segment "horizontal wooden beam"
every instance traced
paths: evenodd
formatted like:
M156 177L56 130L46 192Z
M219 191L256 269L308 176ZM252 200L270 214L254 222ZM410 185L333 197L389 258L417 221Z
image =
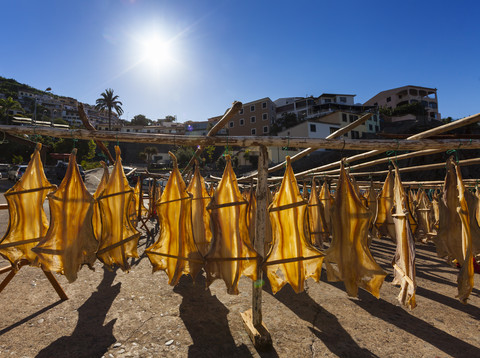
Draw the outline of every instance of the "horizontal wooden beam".
M346 139L336 140L290 137L266 136L259 137L255 136L222 136L214 137L162 134L140 133L130 133L103 131L92 132L84 129L66 129L42 127L0 125L0 131L18 135L42 135L61 138L73 138L83 140L89 140L93 139L111 141L178 145L195 146L199 145L206 146L210 145L219 146L232 146L245 147L262 145L275 147L289 145L290 147L307 148L312 147L328 149L363 150L371 150L382 148L381 151L396 150L455 149L480 149L480 140L464 139L442 139L434 140L430 139L414 140L395 140L397 141L378 139Z

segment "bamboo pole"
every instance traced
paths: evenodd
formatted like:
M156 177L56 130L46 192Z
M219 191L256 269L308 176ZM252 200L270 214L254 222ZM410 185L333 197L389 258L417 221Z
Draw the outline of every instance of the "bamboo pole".
M454 121L443 125L408 137L406 140L418 140L427 138L431 136L446 132L454 129L474 123L480 121L480 113ZM351 163L359 160L368 158L379 154L389 149L382 148L382 150L373 150L368 152L362 153L346 158L346 162ZM326 170L338 167L340 164L340 160L320 167L315 168L299 173L295 174L296 177L301 177L305 175L310 173L315 172ZM397 148L395 150L404 149L402 148Z
M222 129L233 116L239 112L242 107L242 102L234 101L231 108L226 111L224 115L211 129L207 134L207 137L213 137L216 133ZM186 174L193 164L196 158L199 158L204 149L204 145L199 145L196 150L194 154L181 174Z
M374 114L370 113L367 113L355 121L351 123L346 126L341 128L327 136L325 139L334 139L339 137L357 127L367 121ZM310 147L294 155L290 159L290 161L293 162L302 158L320 148L314 147ZM268 169L268 173L274 172L280 169L286 165L286 161L284 161ZM239 178L238 180L246 180L254 178L257 175L258 171L256 171L246 177Z
M441 162L443 163L439 163L423 165L407 167L399 168L399 172L402 173L416 171L432 170L445 168L445 162ZM368 172L349 172L350 176L382 176L388 174L389 170L382 170L384 171ZM480 164L480 158L472 158L470 159L461 160L457 163L461 166L478 165ZM316 175L321 175L320 173Z
M26 127L22 126L0 125L0 131L19 135L26 134L36 134L64 138L73 138L85 140L95 139L112 141L111 140L126 142L151 143L175 145L176 144L209 146L207 145L222 146L229 145L242 147L255 146L284 146L289 142L291 146L302 148L314 147L330 149L362 150L382 147L382 151L395 150L456 149L480 149L480 139L446 139L402 140L396 141L380 139L355 139L333 140L292 137L266 137L247 136L223 137L213 137L163 134L141 133L126 133L103 131L92 132L84 129L78 129L70 130L55 128Z
M376 165L381 164L387 163L392 160L401 160L421 156L429 155L443 152L443 149L426 149L428 150L423 150L397 155L394 157L387 157L367 162L355 165L349 167L350 170L356 170ZM322 172L324 174L336 174L340 172L340 169L336 169Z

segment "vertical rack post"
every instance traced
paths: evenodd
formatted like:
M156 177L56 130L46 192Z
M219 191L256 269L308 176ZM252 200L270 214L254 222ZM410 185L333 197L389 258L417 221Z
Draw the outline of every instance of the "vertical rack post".
M259 256L257 268L257 281L253 282L252 289L252 308L242 313L241 313L245 327L255 347L259 350L264 350L269 348L272 344L270 333L262 321L262 296L263 276L262 263L265 253L266 224L268 219L267 206L268 208L268 155L267 148L261 144L258 163L258 176L256 192L257 207L256 212L254 247Z

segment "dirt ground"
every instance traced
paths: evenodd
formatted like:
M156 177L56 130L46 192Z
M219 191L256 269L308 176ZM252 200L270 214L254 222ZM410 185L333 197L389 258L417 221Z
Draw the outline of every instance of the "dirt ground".
M305 292L296 295L288 285L273 296L267 281L263 291L263 319L272 336L273 348L270 352L256 352L244 328L240 314L251 307L252 282L244 277L239 284L240 295L228 295L222 281L216 281L206 290L204 273L193 283L190 277L184 276L176 287L168 286L166 274L162 272L152 273L152 267L145 256L135 261L130 272L104 270L99 262L95 265L95 272L83 267L74 283L69 284L63 276L56 276L70 299L61 301L40 268L23 267L0 295L0 357L266 357L480 357L480 275L475 274L475 287L466 306L456 300L456 269L450 267L436 257L434 245L417 245L417 307L412 312L400 306L397 300L399 289L391 284L393 271L390 264L396 248L390 241L377 241L372 243L372 253L379 264L389 273L381 289L380 300L361 290L358 299L347 298L343 283L327 283L325 271L319 284L308 279ZM0 214L0 236L7 230L8 212L4 209ZM0 191L4 192L9 183L1 179ZM144 252L145 238L140 241L139 251ZM9 264L6 260L0 259L0 268ZM94 189L95 181L92 175L89 189ZM5 202L4 196L0 194L0 204ZM1 274L0 281L7 275Z

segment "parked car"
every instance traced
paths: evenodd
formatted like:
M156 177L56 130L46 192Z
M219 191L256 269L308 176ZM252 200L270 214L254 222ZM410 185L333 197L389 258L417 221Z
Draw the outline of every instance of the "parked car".
M27 165L13 165L8 171L8 178L9 180L18 181L22 176L24 174L27 167Z
M19 167L18 165L13 165L9 167L8 172L8 179L14 181L15 181L16 174Z
M0 164L0 178L4 177L7 178L8 176L9 167L11 167L7 164Z
M64 177L66 173L68 166L69 163L68 162L58 161L56 167L55 166L55 171L57 179L62 180ZM83 181L85 181L85 173L82 166L78 164L77 165L81 176Z

